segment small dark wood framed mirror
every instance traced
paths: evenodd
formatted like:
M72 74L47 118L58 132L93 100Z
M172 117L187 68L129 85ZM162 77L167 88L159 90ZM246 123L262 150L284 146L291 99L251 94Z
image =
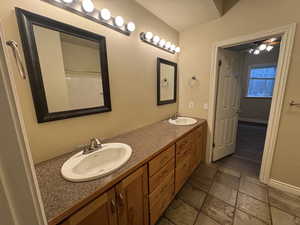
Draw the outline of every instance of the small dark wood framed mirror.
M91 32L87 31L26 11L22 9L16 8L16 12L26 63L37 119L39 123L50 121L63 119L97 113L101 113L111 111L111 106L108 67L105 37Z
M157 105L161 105L175 103L177 98L177 64L173 62L161 58L157 58Z

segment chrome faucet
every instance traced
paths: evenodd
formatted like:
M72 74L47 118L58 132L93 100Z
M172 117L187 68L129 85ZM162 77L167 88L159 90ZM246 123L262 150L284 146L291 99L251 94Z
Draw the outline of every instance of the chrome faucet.
M178 112L175 113L175 114L171 116L172 121L173 120L176 120L178 117Z
M89 154L101 148L102 148L102 144L100 140L96 138L91 138L90 141L89 145L86 145L83 149L83 154Z

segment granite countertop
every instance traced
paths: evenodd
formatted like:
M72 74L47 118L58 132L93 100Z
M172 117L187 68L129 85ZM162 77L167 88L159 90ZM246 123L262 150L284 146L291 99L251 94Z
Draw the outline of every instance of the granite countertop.
M131 157L127 163L119 169L108 176L92 181L77 183L70 182L66 180L61 176L60 169L64 162L72 156L75 152L69 153L44 162L40 163L35 166L38 181L43 201L46 217L49 224L52 225L57 224L96 197L106 191L125 177L157 155L163 150L173 144L178 139L192 130L205 122L203 119L196 119L199 121L196 124L188 126L177 126L170 124L166 120L157 122L155 123L115 137L104 141L104 142L116 142L125 143L131 146L133 151Z

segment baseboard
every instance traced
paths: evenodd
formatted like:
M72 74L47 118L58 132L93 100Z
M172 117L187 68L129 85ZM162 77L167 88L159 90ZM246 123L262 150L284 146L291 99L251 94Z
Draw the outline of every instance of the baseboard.
M261 123L259 124L268 124L268 121L261 120L249 118L239 118L239 121L244 122Z
M272 187L280 190L283 191L293 194L300 196L300 187L295 186L279 181L274 179L270 179L269 183L269 187L270 186Z

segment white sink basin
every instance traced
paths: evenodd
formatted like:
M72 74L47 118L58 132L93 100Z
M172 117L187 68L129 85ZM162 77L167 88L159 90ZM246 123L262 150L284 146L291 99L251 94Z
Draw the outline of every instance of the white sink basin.
M168 122L174 125L182 125L180 126L188 125L192 125L198 122L197 121L197 120L192 118L186 117L177 117L177 119L175 120L171 119L171 118L167 121L170 121Z
M132 153L132 149L129 145L120 143L109 143L107 144L103 144L101 148L89 154L82 154L82 151L76 154L66 161L63 165L61 169L61 173L64 178L70 181L77 182L87 181L99 178L107 175L118 169L128 161Z

